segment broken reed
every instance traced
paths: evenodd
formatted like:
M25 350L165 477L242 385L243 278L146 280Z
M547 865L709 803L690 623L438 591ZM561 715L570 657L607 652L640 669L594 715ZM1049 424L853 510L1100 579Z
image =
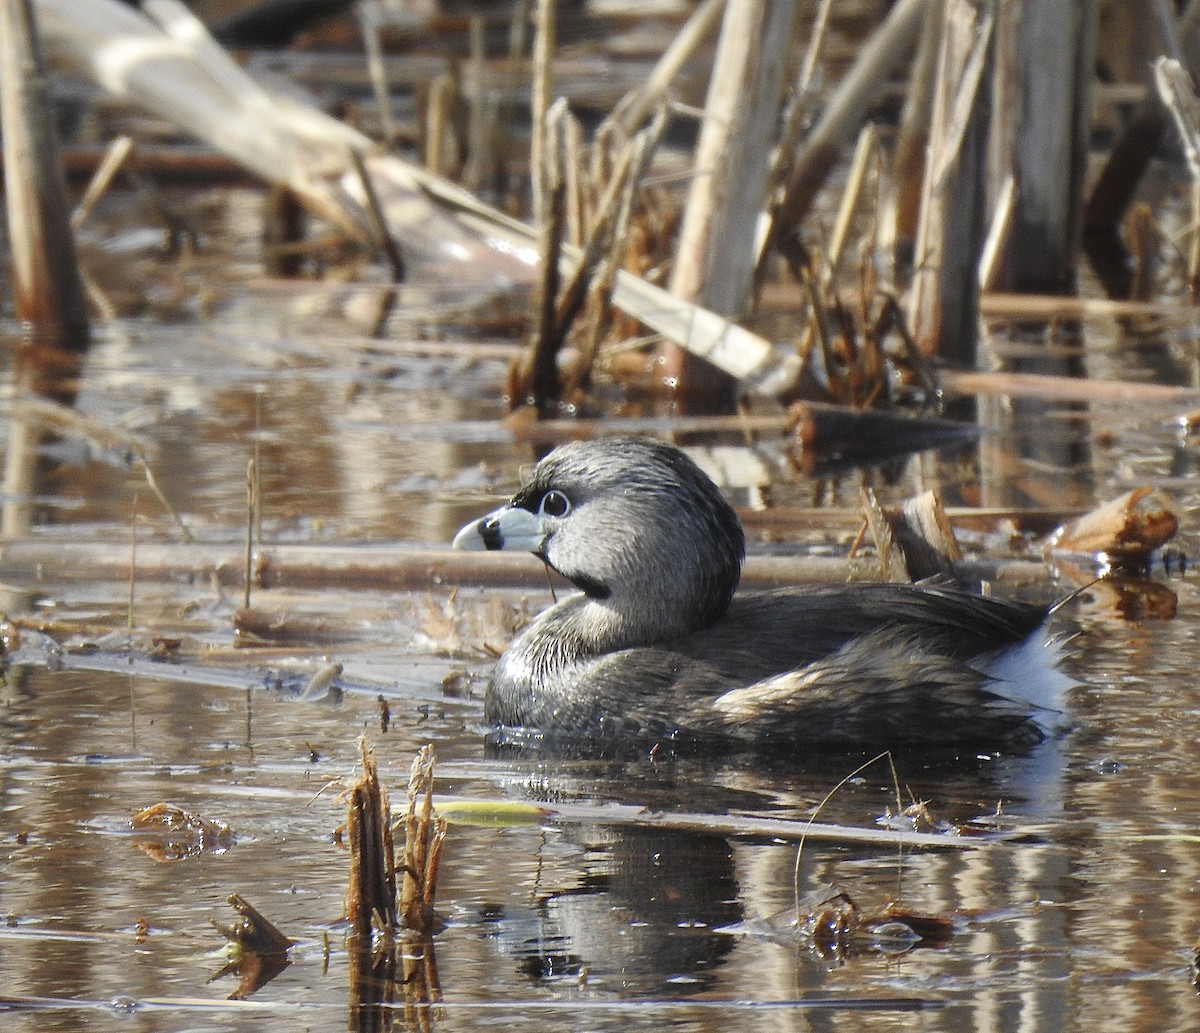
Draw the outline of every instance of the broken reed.
M405 840L402 885L398 910L404 927L427 935L437 926L434 910L439 865L448 824L443 816L434 817L432 801L435 758L431 745L421 748L413 762L407 793L408 806L405 822ZM418 797L420 797L420 811L418 815Z
M369 945L376 926L390 933L397 924L395 867L390 808L386 791L380 783L375 759L364 738L359 738L362 774L347 794L348 806L346 833L351 853L347 911L354 937Z
M390 933L400 926L422 935L429 935L437 926L434 909L439 865L448 824L445 818L433 815L432 794L435 759L431 745L423 746L414 760L407 792L407 810L403 825L405 837L402 865L396 866L390 806L386 789L381 785L374 757L364 738L360 740L362 775L347 793L348 807L346 834L351 853L347 914L355 937L368 944L375 929ZM397 872L403 875L397 900Z

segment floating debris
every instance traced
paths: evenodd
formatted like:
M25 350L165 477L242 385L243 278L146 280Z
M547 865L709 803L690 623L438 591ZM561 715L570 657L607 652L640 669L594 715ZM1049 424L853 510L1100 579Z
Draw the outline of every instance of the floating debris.
M130 825L135 834L136 846L160 863L177 861L207 852L223 853L236 843L236 832L225 822L196 815L174 804L161 802L138 812L131 820Z
M1179 528L1179 521L1168 498L1158 490L1143 485L1099 506L1059 528L1046 542L1043 551L1047 559L1063 556L1090 556L1109 567L1136 570L1148 569L1153 553L1173 538Z
M797 943L827 961L845 962L854 956L870 952L896 956L918 948L939 949L947 946L955 933L955 916L919 914L891 902L878 911L864 911L844 891L825 883L801 899L797 905L762 919L751 920L728 927L722 931L767 938L787 943Z
M212 920L213 927L228 940L230 961L209 979L210 983L227 975L236 974L239 979L238 988L229 996L229 1000L241 1000L251 995L289 966L288 950L297 942L287 937L239 894L232 894L227 900L241 918L231 926L223 926Z

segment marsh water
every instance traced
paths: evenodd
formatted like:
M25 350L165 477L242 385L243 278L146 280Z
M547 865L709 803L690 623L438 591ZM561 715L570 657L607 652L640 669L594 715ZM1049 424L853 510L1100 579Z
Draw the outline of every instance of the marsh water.
M1200 1022L1200 1004L1189 968L1200 923L1200 764L1196 579L1176 566L1085 590L1058 618L1072 648L1071 732L1025 756L904 757L898 766L902 792L950 824L989 815L999 835L949 838L945 849L910 850L808 841L798 863L796 838L663 828L600 819L453 821L439 880L435 986L362 1016L350 994L343 911L348 857L336 834L364 735L399 808L413 755L427 742L437 750L437 796L486 801L634 805L648 812L805 820L863 756L636 757L622 762L495 754L485 749L481 699L490 658L522 620L550 602L550 588L413 576L406 587L338 580L257 592L252 604L301 628L292 641L246 646L233 631L238 579L149 573L132 585L100 562L153 546L185 548L179 527L147 485L138 450L199 548L236 557L246 528L246 462L255 455L262 478L262 545L443 550L459 526L512 491L538 449L502 419L505 371L526 298L432 275L400 290L256 281L255 241L238 236L256 194L229 191L190 201L195 219L233 240L218 258L164 259L161 236L94 222L82 244L99 291L137 282L137 305L122 296L79 368L56 382L80 421L47 423L10 326L1 397L10 470L24 459L30 482L4 497L9 547L0 559L9 660L0 692L0 1019L5 1030L206 1030L382 1028L704 1029L1181 1030ZM1145 483L1170 492L1181 520L1180 551L1196 556L1197 446L1173 407L982 401L980 418L992 432L968 448L818 477L798 472L778 436L694 431L679 439L721 472L760 555L845 555L858 526L846 518L867 483L887 502L936 486L948 505L1077 510ZM993 327L989 347L1001 357L1065 342L1097 374L1197 387L1199 317L1138 327L1100 319L1065 335L1046 327ZM948 940L906 946L866 941L823 952L775 917L792 906L799 892L832 883L866 910L891 902L950 921ZM223 969L231 893L241 894L297 943L282 973L240 1001ZM850 779L820 812L820 820L871 829L896 805L891 773L879 764ZM135 813L166 801L233 830L204 849L164 850L160 837L130 828ZM962 530L968 551L1037 553L1029 534ZM1051 599L1077 587L1047 574L1040 582L991 587ZM827 506L828 522L764 518ZM672 436L670 408L645 430Z

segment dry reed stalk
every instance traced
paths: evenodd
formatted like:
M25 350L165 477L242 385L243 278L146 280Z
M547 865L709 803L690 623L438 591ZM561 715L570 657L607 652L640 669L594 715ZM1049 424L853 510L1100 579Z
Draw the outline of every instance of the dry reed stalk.
M411 931L427 935L436 929L437 919L434 911L439 867L448 824L444 816L433 816L433 780L435 761L432 746L426 744L418 753L413 762L407 793L407 808L405 820L405 845L398 913L405 927Z
M1018 0L1000 5L996 26L988 163L989 195L993 207L1006 181L1013 183L1011 214L993 266L996 285L1006 290L1064 293L1073 288L1082 227L1083 187L1092 107L1090 86L1095 70L1097 0Z
M1115 380L1102 381L1062 376L995 372L943 370L941 375L943 386L950 392L963 395L986 396L1005 395L1016 398L1039 398L1060 401L1079 401L1103 404L1130 404L1184 407L1200 403L1200 390L1194 388Z
M78 266L70 220L70 205L60 163L32 0L6 0L0 7L0 121L3 125L3 164L15 311L39 342L82 352L88 346L90 330L86 298Z
M397 138L398 134L391 103L391 95L380 37L382 27L379 10L371 4L356 4L356 10L359 18L364 46L366 51L368 72L379 113L380 135L383 142L390 146Z
M533 78L531 88L531 120L530 165L532 172L532 221L535 226L546 226L550 217L547 209L551 187L548 177L550 168L555 167L558 159L549 155L549 116L553 86L553 63L556 44L556 0L536 0L536 21L533 54Z
M626 96L606 119L604 124L614 126L622 136L630 136L652 115L667 95L672 83L688 60L695 54L699 47L715 30L727 0L704 0L696 8L656 64L645 84L634 93Z
M1192 181L1192 212L1188 253L1188 280L1194 293L1200 283L1200 105L1192 78L1178 60L1162 57L1155 62L1154 69L1155 81L1159 96L1174 120L1179 132Z
M1074 297L1055 295L1016 294L989 291L982 294L980 300L980 314L987 319L1030 320L1045 321L1144 318L1162 320L1194 322L1198 313L1195 305L1153 301Z
M584 162L585 151L582 126L577 118L568 112L564 128L564 160L566 229L565 240L572 245L579 247L583 245L590 228L591 222L587 198L589 183Z
M456 85L452 76L444 74L435 77L428 87L425 119L423 123L423 165L433 174L454 178L453 162L449 153L452 146L452 112L457 100Z
M359 740L362 774L346 793L348 809L345 836L350 848L350 869L347 902L347 916L359 950L368 953L376 928L388 936L398 925L395 864L390 809L387 792L380 782L374 757L364 737Z
M941 10L938 4L929 4L926 9L916 58L910 75L893 155L891 174L892 216L897 252L896 260L910 269L916 240L922 183L924 178L941 30Z
M566 189L563 171L565 134L564 123L568 115L565 99L559 98L546 114L541 159L548 164L535 177L541 184L542 211L545 221L541 228L539 248L540 274L536 295L536 320L527 355L511 368L508 390L510 409L531 405L541 416L553 411L562 394L557 367L557 354L561 342L556 315L561 274L560 256L566 224Z
M367 592L430 591L449 584L546 590L545 566L533 555L498 553L476 554L448 550L277 545L260 550L256 573L259 591L312 589ZM128 576L128 557L108 542L50 541L39 539L21 539L3 543L6 582L44 584L61 579L123 582ZM219 584L231 588L240 587L244 558L240 551L226 546L171 544L139 539L137 577L140 582ZM745 562L740 584L756 588L779 587L794 583L843 581L852 571L840 556L751 556ZM1023 561L984 560L967 566L966 577L1028 579L1036 571ZM1191 393L1190 402L1200 406L1200 393ZM1050 502L1046 511L1062 511ZM956 519L967 519L966 512L954 514Z
M867 125L859 134L847 181L826 248L826 257L821 279L828 285L836 281L836 270L841 262L849 239L854 218L863 202L868 176L878 157L879 138L877 129L872 125Z
M734 319L747 309L756 267L759 220L764 207L774 133L780 111L784 70L795 6L790 0L727 0L694 164L696 175L691 184L670 284L671 293ZM669 341L661 353L664 378L673 383L681 404L723 408L731 406L734 386L727 374L695 359L694 354Z
M102 161L96 170L71 216L70 222L72 230L78 230L86 221L97 203L107 190L113 178L132 153L134 144L132 136L122 135L114 139L107 149Z
M1006 837L1002 835L977 837L898 830L876 827L858 827L787 818L766 818L729 814L666 811L640 804L557 801L551 804L525 805L525 819L541 824L564 825L580 824L626 826L708 833L737 837L772 838L793 842L801 840L870 844L886 847L890 846L925 847L955 851L979 849ZM482 812L486 816L489 806L511 820L517 817L513 807L497 806L495 801L486 801L482 807L471 806L477 801L439 800L438 809L454 816Z
M250 610L253 575L254 543L254 531L258 504L257 493L258 478L256 461L252 458L247 465L247 511L244 550L243 585L243 608Z
M802 95L807 94L812 88L821 51L825 40L829 16L833 0L821 0L814 19L809 41L799 75L797 92Z
M402 283L406 277L406 269L404 259L396 239L392 234L378 194L362 153L356 149L351 149L349 153L365 199L364 211L370 227L372 241L386 259L390 267L393 283Z
M471 86L468 102L466 141L466 160L461 179L462 184L469 190L478 191L484 182L485 170L488 166L489 120L489 111L486 51L485 21L481 14L471 14L469 24L469 54L467 64L467 80Z
M138 507L138 493L135 489L132 498L130 529L129 564L127 610L127 627L131 632L135 626L135 600L137 561L137 529Z
M844 148L857 133L868 111L885 89L892 74L910 59L928 0L899 0L891 9L884 21L859 53L854 65L836 89L818 123L808 135L791 165L787 183L780 202L773 212L767 250L787 251L790 236L800 224Z
M983 178L987 138L987 84L994 19L990 7L981 7L968 0L946 0L928 159L923 190L910 306L915 339L924 355L937 355L957 365L973 367L978 329L978 263L982 245L985 203Z

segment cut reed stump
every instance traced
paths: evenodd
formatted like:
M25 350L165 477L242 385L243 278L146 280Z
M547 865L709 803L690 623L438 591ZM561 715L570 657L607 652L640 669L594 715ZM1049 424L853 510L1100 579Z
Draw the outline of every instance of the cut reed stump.
M70 219L70 207L51 118L45 72L31 0L3 0L0 4L0 119L3 125L4 185L13 262L14 295L17 318L27 324L36 342L79 351L87 348L90 330L84 291L78 269Z
M367 945L376 930L389 935L400 927L425 936L436 930L438 920L434 910L438 872L448 822L443 817L434 817L432 800L434 757L431 745L422 748L414 760L407 793L408 805L403 825L405 837L402 865L396 866L390 807L387 791L380 783L375 759L364 738L360 740L362 775L347 793L348 811L345 834L352 855L347 907L353 935ZM397 873L402 875L400 891L397 895Z

